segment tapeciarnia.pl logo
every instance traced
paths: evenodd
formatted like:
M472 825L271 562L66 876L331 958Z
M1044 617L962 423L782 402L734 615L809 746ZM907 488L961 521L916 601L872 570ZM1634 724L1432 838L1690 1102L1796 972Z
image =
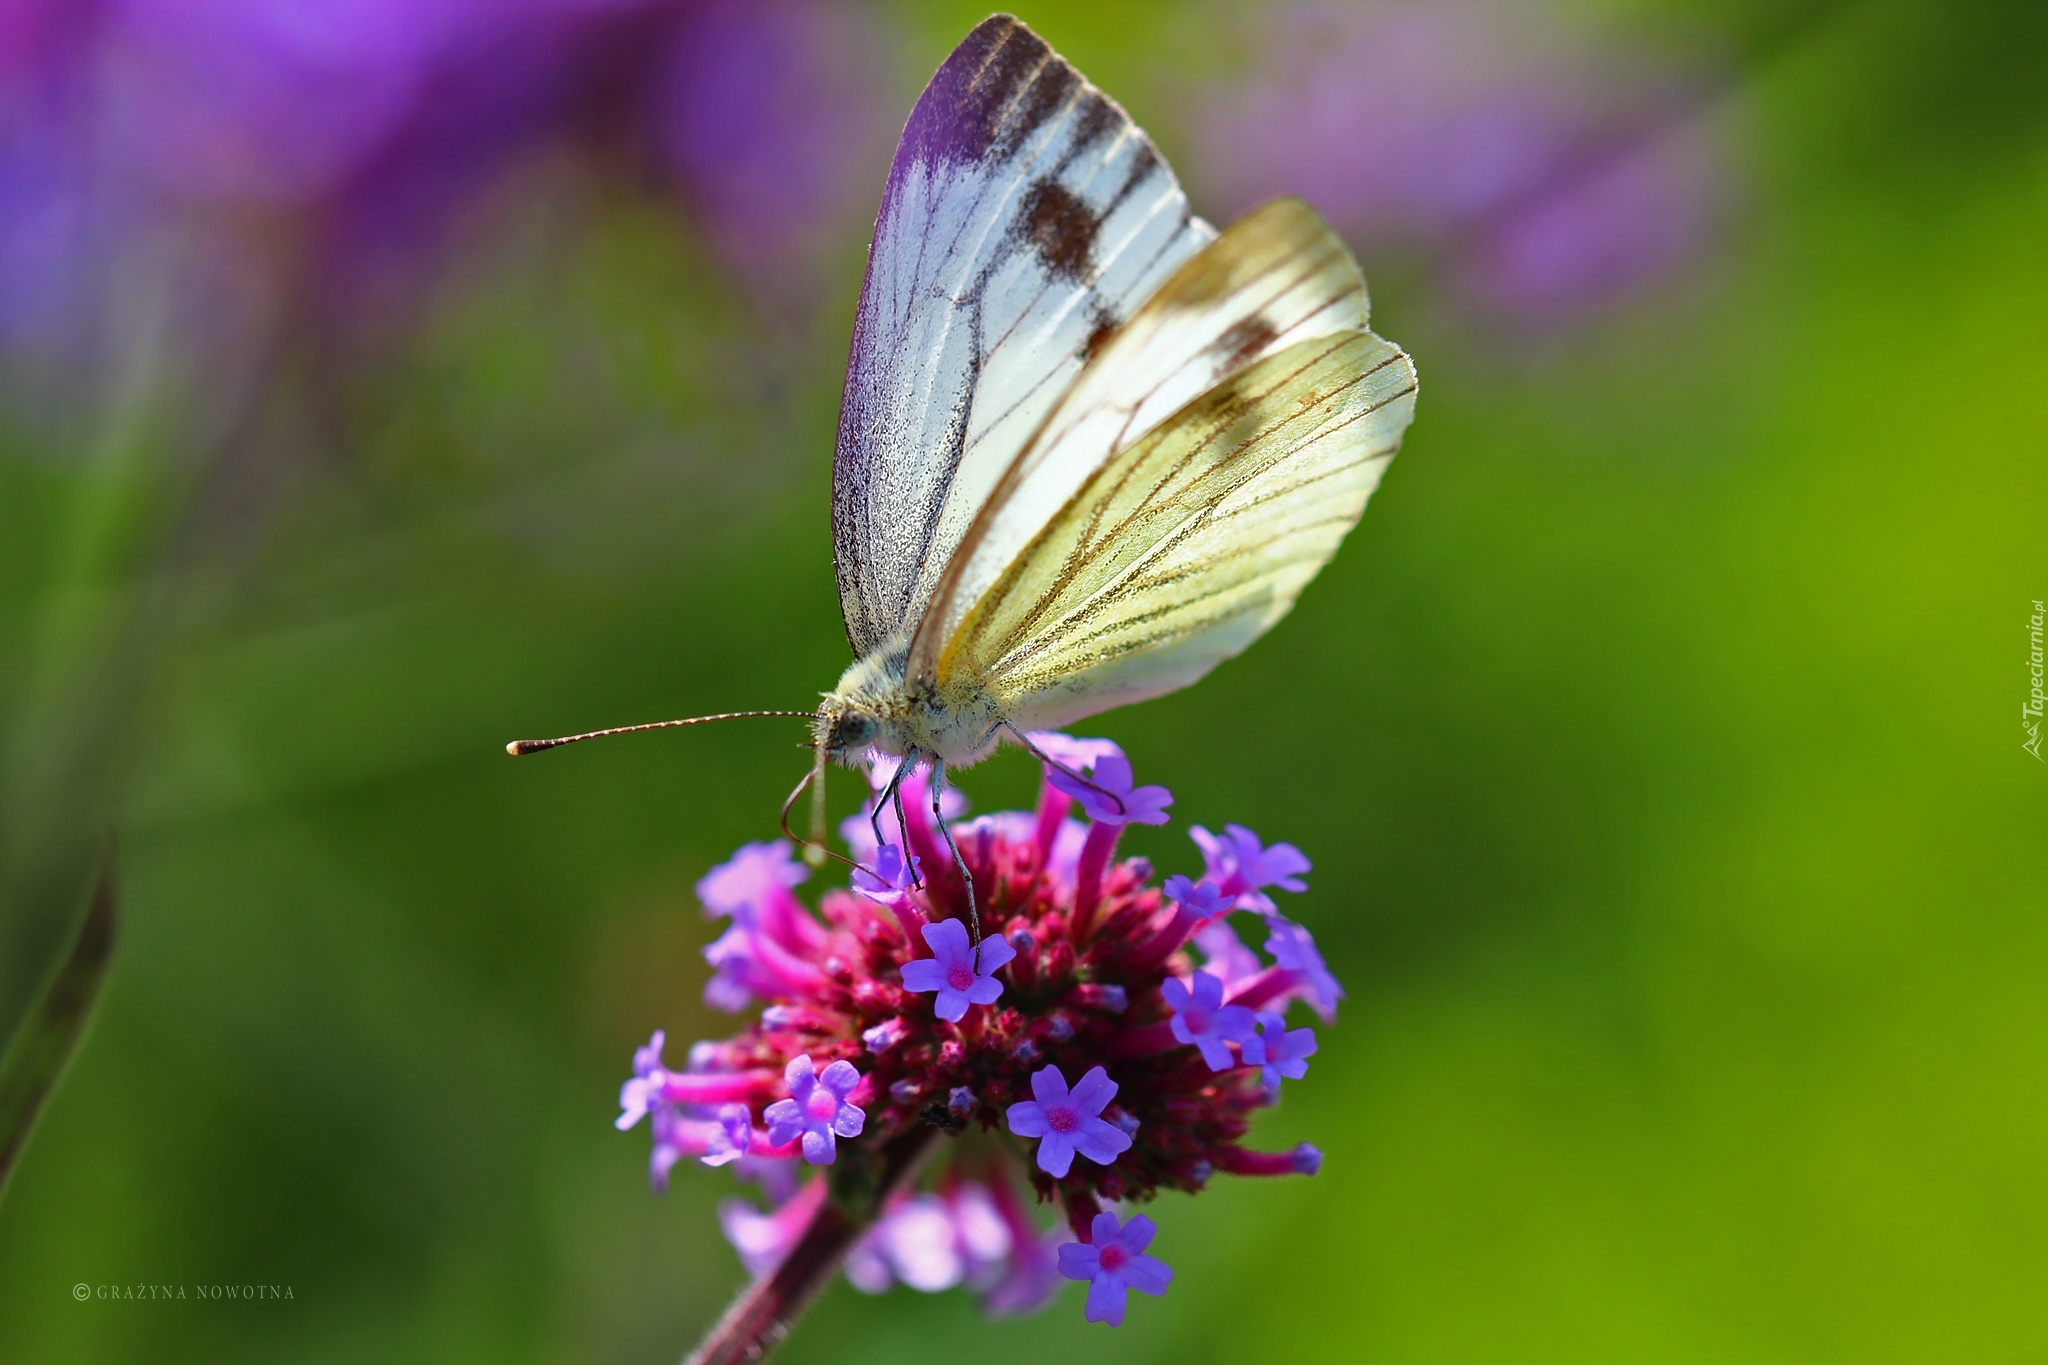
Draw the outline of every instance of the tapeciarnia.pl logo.
M2043 643L2044 615L2048 615L2042 600L2033 600L2029 628L2030 649L2027 661L2031 679L2029 699L2023 705L2023 726L2027 737L2022 747L2041 762L2041 725L2044 708L2044 654Z

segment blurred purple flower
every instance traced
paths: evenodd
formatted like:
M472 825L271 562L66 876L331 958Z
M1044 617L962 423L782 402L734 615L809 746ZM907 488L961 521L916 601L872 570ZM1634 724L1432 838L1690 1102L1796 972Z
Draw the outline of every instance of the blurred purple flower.
M118 0L109 13L97 75L108 135L124 162L136 172L175 191L212 199L277 202L308 199L334 187L394 130L410 109L434 56L467 16L468 0L134 0Z
M873 210L873 192L886 165L891 127L884 106L873 27L861 11L814 0L710 0L685 20L675 32L665 80L662 124L664 148L723 253L755 277L783 266L800 265Z
M1270 16L1244 78L1212 92L1194 118L1208 153L1208 185L1231 215L1279 194L1301 194L1355 241L1422 246L1430 255L1452 255L1451 282L1488 307L1533 316L1559 316L1612 303L1675 272L1703 243L1721 179L1715 148L1694 130L1676 131L1669 121L1686 75L1671 65L1577 27L1562 11L1497 0L1389 1L1363 4L1296 3Z

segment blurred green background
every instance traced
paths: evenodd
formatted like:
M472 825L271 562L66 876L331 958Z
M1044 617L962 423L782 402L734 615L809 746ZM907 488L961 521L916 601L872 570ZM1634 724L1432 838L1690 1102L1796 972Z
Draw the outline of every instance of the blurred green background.
M2048 25L2038 4L1638 2L1516 12L1641 78L1643 52L1680 72L1648 135L1712 139L1711 233L1587 309L1491 308L1459 283L1459 235L1357 211L1378 328L1418 357L1419 419L1358 532L1279 629L1197 688L1093 723L1178 796L1174 824L1137 841L1168 871L1198 866L1185 824L1238 820L1316 859L1302 914L1351 993L1340 1023L1257 1137L1324 1148L1316 1181L1230 1181L1153 1207L1177 1282L1115 1330L1083 1324L1074 1290L1037 1318L988 1325L965 1295L828 1293L784 1359L2024 1361L2048 1358L2048 775L2022 748L2028 613L2048 589ZM506 739L734 707L803 706L845 666L826 531L829 455L862 244L893 134L923 78L984 10L935 0L850 11L881 132L843 150L853 209L786 256L756 260L713 196L556 131L502 161L399 303L307 305L307 201L207 218L236 245L195 322L133 258L98 283L113 323L83 346L12 341L0 428L0 739L6 768L0 1028L17 1020L84 903L78 867L105 827L121 838L123 936L102 1007L0 1206L0 1358L12 1361L654 1361L678 1358L743 1279L712 1215L726 1177L686 1165L665 1198L645 1188L645 1136L612 1131L615 1090L648 1032L714 1037L692 882L742 841L772 836L801 736L763 723L639 738L511 763ZM1217 127L1247 110L1272 13L1251 6L1053 3L1020 13L1156 133L1211 216L1258 191ZM289 1284L286 1302L73 1302L77 1284ZM1009 753L962 780L983 810L1028 800L1033 773Z

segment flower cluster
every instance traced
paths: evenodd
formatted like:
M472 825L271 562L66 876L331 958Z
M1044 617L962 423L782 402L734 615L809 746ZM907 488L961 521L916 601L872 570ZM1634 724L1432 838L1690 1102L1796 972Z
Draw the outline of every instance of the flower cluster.
M1046 1302L1063 1278L1088 1281L1087 1318L1120 1323L1128 1288L1163 1293L1172 1271L1147 1251L1154 1224L1104 1207L1147 1201L1164 1188L1197 1192L1215 1175L1315 1174L1321 1155L1311 1146L1267 1153L1244 1146L1253 1113L1275 1102L1282 1079L1301 1078L1317 1045L1313 1028L1287 1029L1284 1011L1298 999L1329 1022L1343 993L1303 927L1281 916L1270 892L1305 890L1306 857L1238 826L1192 832L1205 866L1155 887L1146 859L1114 857L1125 824L1165 824L1173 798L1164 787L1135 785L1129 763L1115 745L1042 733L1031 738L1049 762L1037 809L967 820L956 792L940 804L973 882L984 937L972 941L960 873L933 818L922 773L904 775L902 803L883 803L894 760L870 763L876 795L842 830L859 866L851 888L826 890L814 916L794 893L807 874L786 843L750 844L698 884L705 911L728 925L705 953L715 969L705 999L719 1009L758 1012L735 1037L692 1045L681 1071L666 1069L660 1032L636 1054L618 1126L651 1117L655 1187L685 1155L758 1183L763 1204L733 1199L720 1211L724 1230L752 1273L769 1274L832 1201L873 1190L881 1153L944 1137L928 1179L879 1190L844 1264L850 1281L872 1293L898 1281L927 1292L968 1284L992 1315L1026 1312ZM1229 922L1238 911L1260 918L1270 963L1244 944ZM1029 1213L1026 1188L1065 1215L1043 1231Z

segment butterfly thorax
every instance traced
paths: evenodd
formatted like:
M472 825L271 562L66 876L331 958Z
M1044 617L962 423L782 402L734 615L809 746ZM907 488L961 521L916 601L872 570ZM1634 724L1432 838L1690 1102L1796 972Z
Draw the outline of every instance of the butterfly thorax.
M825 697L818 714L817 739L832 758L847 764L857 763L869 748L901 757L915 752L940 757L948 766L959 767L985 757L995 746L1000 718L993 697L982 687L940 689L928 681L911 681L906 677L907 641L891 639L849 667L833 691Z

